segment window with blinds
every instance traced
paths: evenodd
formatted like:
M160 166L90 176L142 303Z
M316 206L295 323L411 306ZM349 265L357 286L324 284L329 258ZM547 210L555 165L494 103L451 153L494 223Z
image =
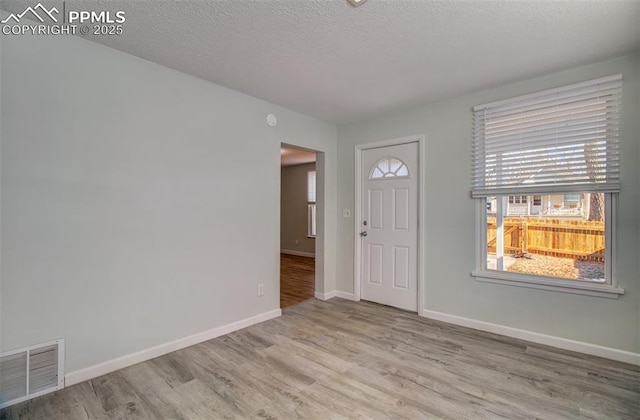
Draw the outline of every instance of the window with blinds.
M619 120L621 96L622 75L616 75L473 107L472 197L485 197L498 194L572 192L619 192Z
M615 205L620 187L619 164L619 125L621 109L622 75L614 75L473 107L472 169L471 194L478 199L478 259L475 277L480 280L575 293L612 297L625 292L615 284L612 268L614 264Z
M308 202L311 203L315 203L316 201L316 172L314 171L309 171L307 174L307 192Z
M308 210L308 221L307 228L308 226L307 236L311 238L316 238L316 222L317 218L316 213L316 171L309 171L307 174L307 188Z

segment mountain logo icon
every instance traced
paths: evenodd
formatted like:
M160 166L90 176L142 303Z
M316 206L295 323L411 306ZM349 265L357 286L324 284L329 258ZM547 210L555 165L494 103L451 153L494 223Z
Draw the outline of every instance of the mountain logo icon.
M32 17L34 17L42 23L46 22L42 16L48 16L53 22L57 23L58 21L54 14L55 12L56 16L59 12L54 6L49 10L40 3L39 3L34 7L27 7L22 13L16 14L12 13L5 19L0 22L0 23L5 24L12 20L13 20L17 23L26 15L30 13ZM38 10L40 13L39 15Z

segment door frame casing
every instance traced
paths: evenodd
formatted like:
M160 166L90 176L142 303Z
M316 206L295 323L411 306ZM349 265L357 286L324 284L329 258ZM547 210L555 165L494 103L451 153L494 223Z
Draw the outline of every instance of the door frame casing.
M316 229L314 257L315 261L314 272L315 276L314 291L314 297L325 294L324 290L328 280L325 264L327 260L326 253L326 239L325 230L326 210L325 206L326 202L325 196L326 184L326 158L325 151L304 146L288 142L279 142L279 150L284 147L306 151L315 153L316 157L315 163L316 177ZM278 202L279 215L278 224L278 251L277 255L278 279L277 285L278 307L280 309L281 279L280 255L281 245L281 229L282 229L281 216L282 210L280 200ZM279 179L279 199L282 195L282 185L281 170L282 166L280 164Z
M422 221L426 219L425 193L423 187L423 180L425 180L426 142L424 133L404 137L368 143L357 144L354 148L355 154L355 195L354 220L354 300L360 301L362 288L362 271L361 267L362 257L362 245L360 235L362 215L362 152L365 150L411 143L418 143L418 185L417 214L418 218L417 229L417 306L419 315L423 315L424 309L424 295L426 280L424 265L424 259L422 255L425 251L425 234Z

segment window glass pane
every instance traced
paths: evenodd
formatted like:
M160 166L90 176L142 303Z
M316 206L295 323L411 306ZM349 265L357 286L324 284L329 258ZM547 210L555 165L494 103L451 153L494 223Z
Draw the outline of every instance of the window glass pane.
M308 236L313 237L317 236L316 235L316 205L314 204L309 204L308 207Z
M486 209L487 269L513 272L534 275L601 283L605 283L605 200L607 196L603 193L564 194L560 193L531 196L506 196L488 197ZM579 199L569 205L565 205L567 196ZM502 205L502 219L497 210ZM536 207L526 204L531 201Z
M387 157L382 159L375 164L370 172L369 179L380 179L398 177L409 177L409 172L407 166L400 160L396 158L391 157Z

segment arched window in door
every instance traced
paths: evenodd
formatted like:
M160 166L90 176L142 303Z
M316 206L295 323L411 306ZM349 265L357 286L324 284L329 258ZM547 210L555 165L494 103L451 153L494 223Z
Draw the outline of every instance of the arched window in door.
M393 178L406 178L410 176L409 171L405 163L394 157L385 157L374 164L369 174L369 180L373 180Z

